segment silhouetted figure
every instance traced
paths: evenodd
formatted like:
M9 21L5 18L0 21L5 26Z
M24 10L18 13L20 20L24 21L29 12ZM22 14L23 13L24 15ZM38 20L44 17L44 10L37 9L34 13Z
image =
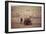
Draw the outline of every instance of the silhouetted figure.
M31 21L28 17L26 20L25 18L24 24L27 25L32 25Z
M21 22L19 23L22 23L23 19L21 17Z

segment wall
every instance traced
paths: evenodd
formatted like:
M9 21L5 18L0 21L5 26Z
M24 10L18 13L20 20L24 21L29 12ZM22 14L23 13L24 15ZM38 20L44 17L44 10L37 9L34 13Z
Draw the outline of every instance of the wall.
M14 6L10 7L12 8L11 12L12 24L14 23L12 22L18 23L22 22L20 21L21 17L23 20L23 24L26 17L27 19L29 17L31 21L33 26L41 26L41 7L39 6Z

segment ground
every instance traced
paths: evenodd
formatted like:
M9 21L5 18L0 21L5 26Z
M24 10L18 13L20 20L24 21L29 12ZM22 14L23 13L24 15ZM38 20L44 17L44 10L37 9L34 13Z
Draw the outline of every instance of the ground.
M12 28L31 28L36 27L40 27L40 23L34 23L31 25L26 25L18 23L13 22L12 25L11 23Z

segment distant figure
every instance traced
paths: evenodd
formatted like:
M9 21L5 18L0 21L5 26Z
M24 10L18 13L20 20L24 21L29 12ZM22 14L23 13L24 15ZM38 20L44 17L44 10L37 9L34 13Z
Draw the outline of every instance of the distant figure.
M21 17L21 22L19 23L22 23L23 19Z
M30 18L28 18L24 20L24 24L27 25L32 25Z

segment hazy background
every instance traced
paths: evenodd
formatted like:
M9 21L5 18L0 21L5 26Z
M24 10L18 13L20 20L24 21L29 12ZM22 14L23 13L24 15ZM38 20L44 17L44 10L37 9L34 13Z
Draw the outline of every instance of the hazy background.
M40 27L41 25L41 7L39 6L12 6L11 9L11 27L14 28L25 28L36 27ZM29 25L27 26L23 24L24 22L24 19L29 17L30 16L31 17L31 21L32 25ZM20 19L23 18L23 23L21 25L20 23Z

